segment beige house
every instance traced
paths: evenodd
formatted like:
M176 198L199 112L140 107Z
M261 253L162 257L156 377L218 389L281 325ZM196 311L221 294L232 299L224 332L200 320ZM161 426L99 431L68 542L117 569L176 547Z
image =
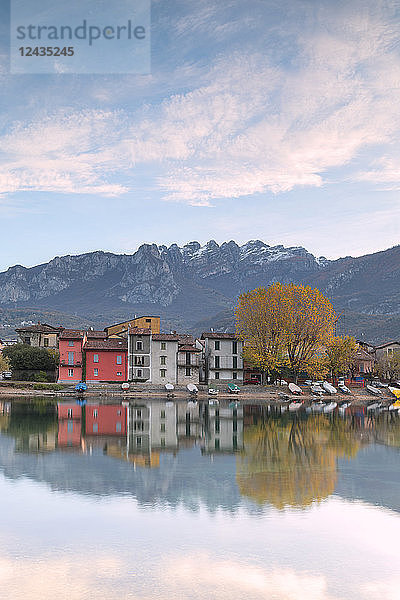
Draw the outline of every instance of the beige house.
M394 354L400 354L400 342L392 341L375 347L375 351L376 359L379 360L385 358L392 358Z
M37 325L32 325L21 327L16 329L18 336L18 342L36 347L41 347L54 349L58 349L58 341L60 333L65 329L62 326L56 327L43 323L43 324L39 322Z

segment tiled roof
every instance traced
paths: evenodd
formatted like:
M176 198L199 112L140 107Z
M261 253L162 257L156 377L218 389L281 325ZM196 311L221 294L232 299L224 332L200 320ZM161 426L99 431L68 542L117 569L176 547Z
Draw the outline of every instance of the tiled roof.
M131 335L150 335L151 333L151 329L149 328L145 328L131 327L130 329L129 327L128 333Z
M182 345L181 347L180 345L178 351L181 352L194 352L198 353L202 351L201 350L191 345Z
M392 341L379 345L375 346L375 349L380 349L385 348L392 345L400 345L400 342L396 341Z
M90 339L106 339L107 337L107 335L105 331L104 330L100 331L96 330L90 330L90 328L87 332L87 338Z
M179 341L179 336L176 334L167 334L161 333L159 334L153 334L152 338L154 342L155 341Z
M179 338L179 342L182 344L192 344L194 343L194 339L192 335L188 334L178 334Z
M88 340L85 345L85 350L103 350L105 351L110 350L114 350L119 351L117 350L125 351L127 348L127 340L115 338L111 338L107 340Z
M79 339L83 338L84 335L84 331L82 330L64 329L60 334L60 339Z
M43 323L44 324L38 323L37 325L33 325L21 327L16 329L17 332L21 332L42 333L57 333L61 332L64 328L60 326L58 327L53 326Z
M207 338L214 339L229 339L236 340L238 336L234 333L229 333L209 332L203 332L201 338L203 339Z

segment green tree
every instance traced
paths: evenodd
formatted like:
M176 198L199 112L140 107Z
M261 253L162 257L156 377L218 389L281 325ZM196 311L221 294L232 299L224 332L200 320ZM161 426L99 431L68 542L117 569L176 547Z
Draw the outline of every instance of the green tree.
M53 371L57 368L58 360L58 355L50 352L44 348L33 347L25 344L15 344L15 345L7 347L3 349L3 356L8 360L12 370L28 370L49 371Z
M376 363L375 368L376 373L378 376L391 381L397 380L400 376L400 353L396 351L393 355L381 357Z

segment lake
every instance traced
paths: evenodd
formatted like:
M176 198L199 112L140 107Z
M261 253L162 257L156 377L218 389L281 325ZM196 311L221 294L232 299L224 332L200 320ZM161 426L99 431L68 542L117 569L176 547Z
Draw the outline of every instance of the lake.
M289 414L261 406L222 405L157 399L132 401L129 406L93 400L82 406L73 398L58 404L39 397L29 401L0 402L0 504L1 510L0 597L7 599L123 599L150 600L214 598L220 600L400 600L400 575L398 544L400 537L400 416L396 413L366 414L362 408L326 415Z

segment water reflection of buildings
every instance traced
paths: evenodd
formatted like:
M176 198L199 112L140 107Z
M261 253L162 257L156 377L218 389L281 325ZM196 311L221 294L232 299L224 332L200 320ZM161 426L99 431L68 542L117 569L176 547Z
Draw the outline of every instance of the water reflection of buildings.
M58 448L76 448L89 452L95 447L102 447L105 454L131 462L136 466L157 467L160 463L160 454L167 453L176 454L180 449L199 445L205 455L223 452L235 452L243 448L243 409L239 407L228 407L210 406L206 403L179 401L148 400L121 405L89 404L82 407L76 404L63 402L58 404Z

